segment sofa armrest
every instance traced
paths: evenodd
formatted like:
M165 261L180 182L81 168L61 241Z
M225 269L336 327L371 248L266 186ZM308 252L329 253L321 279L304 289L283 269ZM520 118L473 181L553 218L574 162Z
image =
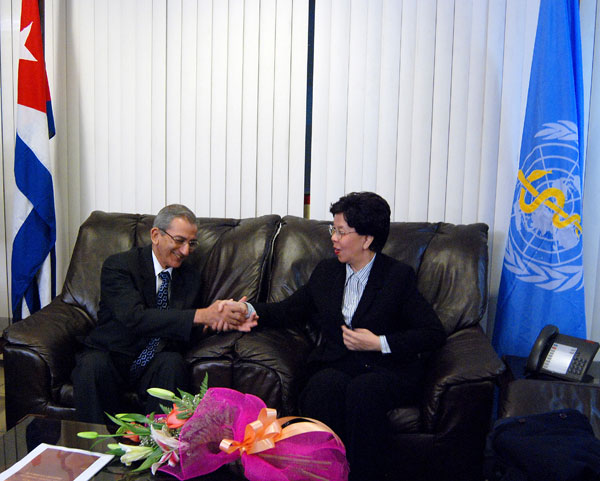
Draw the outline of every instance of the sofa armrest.
M454 333L448 337L445 345L434 353L429 360L423 393L422 416L424 429L428 432L437 432L445 430L443 424L453 418L455 423L456 415L452 413L465 411L466 406L455 406L458 399L464 400L466 405L477 401L477 397L473 398L483 386L496 384L498 378L505 370L505 365L498 357L489 340L479 326L473 326ZM469 416L469 412L464 412L464 416Z
M47 366L47 373L36 373L49 379L47 380L24 379L24 383L28 385L33 382L41 383L46 381L52 390L59 389L62 384L70 379L70 375L74 365L75 353L80 346L78 337L86 335L95 324L82 309L64 302L60 296L53 300L50 304L32 315L11 325L4 330L3 337L7 346L10 346L10 352L25 350L33 356L39 357Z

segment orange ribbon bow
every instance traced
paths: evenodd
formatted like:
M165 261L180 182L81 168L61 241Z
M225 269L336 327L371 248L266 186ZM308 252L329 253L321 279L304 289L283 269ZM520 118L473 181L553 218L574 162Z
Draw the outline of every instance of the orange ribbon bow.
M220 449L230 455L237 450L241 453L254 454L273 448L278 441L300 434L312 432L327 432L333 435L336 440L342 445L340 438L326 425L316 420L309 418L292 417L277 418L277 413L275 409L267 408L262 408L260 412L257 420L246 425L244 438L241 442L225 438L220 443ZM301 420L301 421L281 427L292 420Z

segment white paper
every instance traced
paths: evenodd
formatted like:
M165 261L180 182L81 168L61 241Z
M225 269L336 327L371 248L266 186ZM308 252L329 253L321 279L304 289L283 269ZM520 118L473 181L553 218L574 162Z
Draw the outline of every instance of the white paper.
M112 459L113 455L99 453L78 449L50 445L42 443L22 459L0 474L0 481L6 480L23 481L35 480L62 481L86 481L90 479L106 465Z

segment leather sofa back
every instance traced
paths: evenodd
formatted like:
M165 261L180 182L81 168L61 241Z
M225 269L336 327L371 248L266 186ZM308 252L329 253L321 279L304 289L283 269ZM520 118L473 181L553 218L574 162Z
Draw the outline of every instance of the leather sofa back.
M487 239L488 226L484 224L456 225L444 223L422 223L392 222L390 233L383 252L412 266L416 272L420 291L433 306L441 320L448 334L479 323L485 311L487 300L487 266L488 262ZM275 302L284 299L307 281L313 269L322 258L334 256L328 229L329 221L316 221L287 216L282 219L282 227L274 243L273 262L269 281L268 302Z
M267 215L258 218L236 219L202 218L197 219L199 247L186 261L194 264L202 273L205 305L219 298L239 298L246 294L250 301L263 300L274 302L284 299L306 282L317 263L324 258L334 256L328 231L329 221L308 220L292 216ZM479 323L484 313L487 300L487 224L456 225L444 223L426 223L392 222L390 234L383 252L412 266L417 274L419 289L436 310L448 334ZM81 226L61 295L64 301L82 307L93 319L97 319L101 267L104 260L111 254L150 243L150 230L154 217L150 215L107 213L96 211Z
M184 261L192 263L202 272L204 290L203 294L205 305L219 298L239 298L246 294L250 300L258 299L264 286L270 260L271 247L280 223L280 216L268 215L256 218L242 219L201 218L197 219L199 248ZM109 255L150 243L150 230L155 216L149 215L95 212L81 225L63 288L62 295L64 302L82 307L92 319L96 320L100 294L100 276L102 263Z
M133 214L107 213L97 211L92 213L80 228L63 287L61 295L66 303L78 306L85 310L92 319L97 320L97 316L100 294L100 282L101 268L104 261L111 254L127 250L134 246L136 230L141 216Z

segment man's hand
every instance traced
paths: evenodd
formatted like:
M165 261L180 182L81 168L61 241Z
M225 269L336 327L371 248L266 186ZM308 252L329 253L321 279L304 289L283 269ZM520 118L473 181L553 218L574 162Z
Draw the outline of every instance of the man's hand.
M233 299L216 301L207 308L197 310L194 323L204 325L204 331L210 330L219 332L224 331L236 330L244 332L248 332L257 325L258 316L254 313L247 318L247 307L245 302L248 297L244 296L238 301L234 301Z
M359 328L353 330L342 324L343 340L344 344L350 351L381 351L381 345L379 337L367 329Z
M248 308L246 302L248 296L243 296L239 301L235 301L232 299L220 301L219 311L224 311L228 306L235 310L240 310L244 315L244 319L238 325L231 324L226 321L218 324L217 329L218 331L225 330L223 331L237 330L243 332L250 332L252 328L256 326L259 323L257 321L259 317L255 311L248 315Z
M236 302L232 300L217 300L208 307L203 309L197 309L194 319L194 324L201 324L205 326L205 329L219 330L228 330L228 328L235 328L244 322L247 310L246 305L242 302Z

